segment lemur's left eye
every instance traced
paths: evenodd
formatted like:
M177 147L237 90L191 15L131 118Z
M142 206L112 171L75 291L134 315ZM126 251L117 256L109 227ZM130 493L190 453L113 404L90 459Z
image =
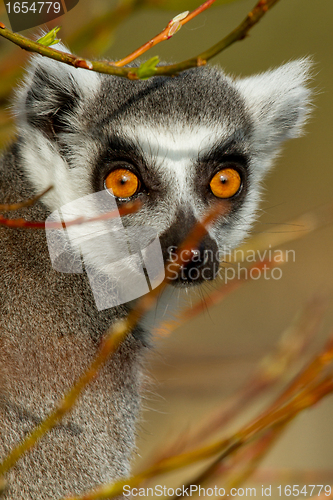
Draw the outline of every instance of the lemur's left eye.
M140 181L138 177L130 170L123 168L118 168L109 173L105 180L105 186L116 198L120 198L124 199L132 197L140 188Z
M216 197L225 199L230 198L236 194L239 190L242 184L241 177L237 170L230 168L224 168L216 173L213 177L210 182L210 187L212 192Z

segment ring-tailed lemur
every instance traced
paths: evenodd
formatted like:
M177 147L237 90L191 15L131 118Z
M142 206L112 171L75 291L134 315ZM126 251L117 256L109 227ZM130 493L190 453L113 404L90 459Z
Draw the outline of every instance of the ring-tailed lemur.
M187 273L173 282L178 285L202 282L203 262L207 272L203 279L213 279L215 262L205 263L204 254L208 248L214 256L219 248L235 248L247 234L254 219L260 196L260 183L284 140L299 135L308 112L309 91L306 87L310 63L305 59L289 63L275 70L246 79L232 79L215 67L204 67L188 70L173 78L155 77L146 81L132 81L75 68L35 55L28 69L27 75L16 96L17 139L3 155L0 165L0 203L27 200L53 184L53 189L37 205L11 214L34 220L45 220L51 212L72 201L98 191L111 190L119 201L138 198L142 204L138 212L128 216L133 223L151 226L158 232L165 260L180 244L196 222L206 214L216 199L225 204L224 213L193 252L194 257L187 268L199 269L198 279L192 281ZM114 320L128 314L128 304L101 311L97 311L86 274L63 274L52 269L44 232L0 228L0 291L1 435L0 454L2 458L49 412L93 359L102 335ZM142 358L147 345L147 334L141 326L135 330L84 393L73 411L28 454L22 458L8 476L8 499L53 499L82 491L127 474L135 438L135 423L139 410Z

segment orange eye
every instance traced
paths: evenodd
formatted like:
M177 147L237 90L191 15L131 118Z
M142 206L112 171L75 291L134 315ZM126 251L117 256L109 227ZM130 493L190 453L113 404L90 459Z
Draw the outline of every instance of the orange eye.
M105 180L105 186L115 197L124 199L132 197L138 190L140 186L140 182L138 178L134 173L127 169L123 168L118 169L114 170L109 174Z
M239 174L235 169L231 168L225 168L216 173L212 179L210 183L210 187L212 192L216 197L225 199L230 198L236 194L239 190L241 186L241 178Z

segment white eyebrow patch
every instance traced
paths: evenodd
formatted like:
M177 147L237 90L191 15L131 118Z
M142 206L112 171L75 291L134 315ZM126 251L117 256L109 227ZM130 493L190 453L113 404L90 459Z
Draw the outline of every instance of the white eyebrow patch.
M185 126L179 127L179 125L173 129L162 128L158 126L154 128L141 126L130 128L124 127L123 131L131 137L135 137L142 150L155 157L167 157L175 161L185 158L196 159L201 152L209 151L223 135L223 131L214 128L202 127L198 128Z

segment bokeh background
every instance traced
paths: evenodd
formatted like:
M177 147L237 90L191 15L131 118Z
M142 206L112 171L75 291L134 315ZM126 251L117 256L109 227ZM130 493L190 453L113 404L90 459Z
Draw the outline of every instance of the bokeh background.
M295 250L296 261L284 266L282 280L262 280L250 282L226 297L224 301L157 342L156 348L149 361L151 381L144 403L143 418L138 430L137 467L141 466L156 449L193 427L200 418L217 407L246 381L262 357L271 350L300 307L314 294L331 292L333 272L333 227L328 223L321 229L281 247ZM304 137L287 143L273 170L265 180L265 190L260 218L254 229L255 233L269 229L273 234L275 225L285 223L306 212L310 212L333 202L332 127L333 93L333 0L281 0L261 21L242 42L238 42L210 62L221 65L228 74L248 76L300 57L311 55L314 61L313 81L314 97L313 112ZM59 36L74 50L89 57L119 59L156 34L179 12L199 6L200 1L159 1L163 8L157 8L158 1L151 0L148 7L140 10L133 1L113 2L102 0L80 0L79 6L48 26L62 25ZM265 459L251 480L251 484L333 484L333 398L329 397L315 408L300 415L291 425ZM159 55L162 60L176 62L192 56L215 43L237 25L255 4L255 0L239 0L212 8L182 28L175 37L151 50L147 56ZM0 39L0 144L4 148L16 132L8 109L11 91L19 79L27 54L4 39ZM321 347L333 328L333 312L330 306L322 327L311 348L313 353ZM232 424L233 429L253 415L264 404L260 401ZM302 227L285 224L285 231L302 232ZM160 484L174 484L174 475L156 482ZM0 4L0 20L7 23L4 7ZM111 18L109 13L117 4L119 8ZM99 20L98 29L94 28L95 19ZM177 483L185 476L177 474ZM27 35L37 32L32 29Z

